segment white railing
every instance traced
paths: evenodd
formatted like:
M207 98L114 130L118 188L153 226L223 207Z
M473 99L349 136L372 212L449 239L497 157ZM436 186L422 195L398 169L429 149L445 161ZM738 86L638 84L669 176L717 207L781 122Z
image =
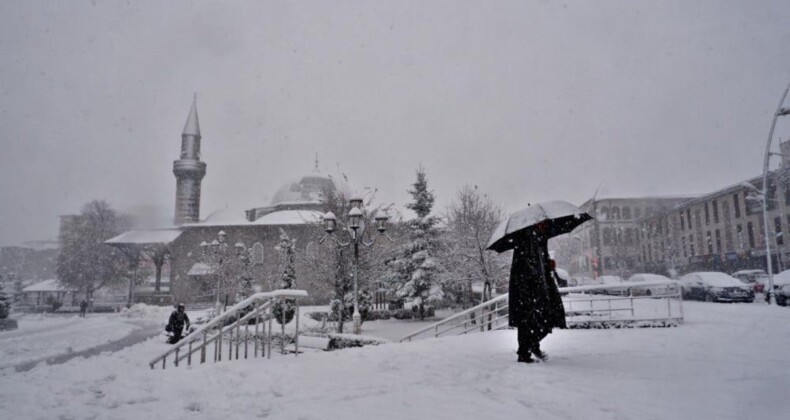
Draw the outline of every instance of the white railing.
M306 291L285 289L255 294L233 306L223 313L201 326L165 352L150 361L149 365L152 369L161 362L162 369L166 369L168 356L173 355L173 366L178 367L180 362L185 359L189 366L192 362L192 354L200 352L200 364L205 363L207 359L207 350L209 345L214 344L213 361L218 362L222 360L223 344L227 340L228 353L227 360L240 359L240 350L243 342L243 357L248 359L250 339L254 344L253 357L258 357L259 349L261 357L271 357L272 310L276 301L282 299L295 299L309 296ZM295 354L298 354L299 314L299 306L297 302L295 315L296 327L294 338ZM234 319L250 306L254 308L239 318ZM254 333L250 335L249 324L254 319ZM241 333L242 325L244 329L243 338ZM235 354L233 349L235 340ZM185 349L185 354L180 353Z
M561 293L570 293L562 298L566 314L566 322L570 328L599 328L633 326L673 326L683 322L684 318L681 289L678 283L672 280L637 283L631 284L627 283L612 285L597 285L560 288ZM664 290L652 295L643 294L636 296L632 293L639 290L648 288L660 288ZM598 292L610 292L605 295L595 294L580 294ZM620 292L626 292L621 297Z
M680 287L676 281L664 281L646 282L635 284L601 285L579 286L559 288L559 292L563 295L563 303L566 313L566 322L570 328L576 327L607 326L614 323L640 323L653 322L665 325L676 325L683 321L683 308ZM476 331L486 331L508 327L508 294L504 294L413 332L401 338L399 342L410 341L421 336L429 336L438 337L450 333L458 335ZM628 290L632 292L640 288L664 286L669 293L646 296L620 296L582 295L583 292ZM646 305L634 302L645 301Z
M414 332L400 339L399 342L409 341L418 336L430 333L433 337L438 337L445 334L452 333L459 335L478 330L483 331L502 328L508 326L508 294L503 294L488 301L458 313Z

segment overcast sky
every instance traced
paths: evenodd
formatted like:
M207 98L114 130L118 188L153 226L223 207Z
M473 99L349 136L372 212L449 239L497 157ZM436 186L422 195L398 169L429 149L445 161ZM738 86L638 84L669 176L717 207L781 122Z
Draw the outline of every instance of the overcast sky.
M57 237L57 215L77 212L85 201L103 197L120 209L151 205L172 216L175 186L171 162L179 157L180 135L195 91L198 95L203 160L209 165L202 192L202 217L219 208L246 208L265 205L280 185L312 170L316 152L324 174L346 173L354 185L378 187L380 201L404 205L418 165L424 165L440 211L464 183L476 184L509 211L541 200L562 199L579 204L591 196L599 185L607 196L690 194L712 191L760 173L771 117L790 76L790 9L785 1L620 1L558 2L530 1L309 1L201 2L171 1L24 1L0 1L0 246ZM776 136L790 137L790 123L782 122Z

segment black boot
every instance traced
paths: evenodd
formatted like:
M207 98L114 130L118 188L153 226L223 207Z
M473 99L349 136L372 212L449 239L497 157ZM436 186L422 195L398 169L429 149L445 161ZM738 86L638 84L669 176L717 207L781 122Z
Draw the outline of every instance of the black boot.
M517 361L517 362L524 363L534 363L535 361L530 355L526 355L526 356L519 355Z
M547 361L548 359L548 354L544 352L541 350L539 345L538 345L534 347L534 350L532 350L532 354L534 354L539 360L543 361Z

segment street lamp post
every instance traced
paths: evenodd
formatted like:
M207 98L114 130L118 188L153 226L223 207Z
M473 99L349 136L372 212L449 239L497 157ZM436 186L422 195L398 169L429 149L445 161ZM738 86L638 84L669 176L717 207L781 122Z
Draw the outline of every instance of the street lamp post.
M363 237L365 226L363 219L362 205L363 201L361 197L356 196L349 200L351 208L348 214L348 226L345 230L349 236L349 240L344 242L339 239L334 235L337 225L337 218L332 212L328 212L322 217L326 234L320 239L319 243L323 243L329 237L337 246L342 247L352 246L354 254L353 263L353 281L354 311L352 317L354 334L361 334L361 316L359 312L358 295L359 245L361 244L367 247L372 246L379 237L383 236L391 242L394 242L390 237L385 234L388 217L383 211L379 210L375 216L375 224L377 232L369 241L365 241Z
M226 233L222 230L217 233L217 238L210 243L204 242L200 243L205 263L210 266L214 274L217 278L215 313L217 315L221 314L222 303L220 299L221 290L222 290L223 265L228 252L227 251L228 246L225 241Z
M778 117L790 114L790 108L784 108L783 105L790 89L790 83L786 88L783 94L773 117L768 137L764 159L763 184L763 193L767 193L768 189L768 182L769 162L771 154L770 150L775 127ZM773 272L771 259L768 223L767 215L768 209L766 196L762 201L763 218L766 254L766 258L768 275L768 303L774 305L775 301L773 286Z

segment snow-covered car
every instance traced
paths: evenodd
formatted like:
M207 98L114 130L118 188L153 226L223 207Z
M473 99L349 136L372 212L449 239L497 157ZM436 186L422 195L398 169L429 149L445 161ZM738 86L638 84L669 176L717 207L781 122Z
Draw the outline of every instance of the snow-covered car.
M779 287L775 291L775 295L776 303L781 306L788 306L790 303L790 283Z
M636 296L640 296L644 295L649 296L655 296L668 295L677 293L676 284L645 286L640 286L640 283L655 282L660 282L665 281L672 282L672 280L665 276L647 273L639 273L631 276L626 282L628 288L626 291L628 295Z
M563 280L566 282L566 285L557 285L560 287L570 287L575 286L577 285L577 281L574 277L569 274L567 270L560 268L556 268L557 275Z
M627 288L622 284L624 283L622 278L618 276L612 275L605 275L597 278L596 277L595 284L610 286L606 289L598 290L593 291L594 294L601 294L621 296L627 295Z
M725 273L717 272L696 272L685 275L679 279L681 285L683 298L688 299L704 300L710 302L753 302L755 297L754 291L752 287Z
M748 270L744 270L738 271L731 275L745 283L753 286L755 293L761 293L764 291L764 287L767 282L768 275L764 270L758 269L752 269Z
M774 294L777 304L781 306L788 306L790 303L790 270L785 270L780 273L773 276Z

